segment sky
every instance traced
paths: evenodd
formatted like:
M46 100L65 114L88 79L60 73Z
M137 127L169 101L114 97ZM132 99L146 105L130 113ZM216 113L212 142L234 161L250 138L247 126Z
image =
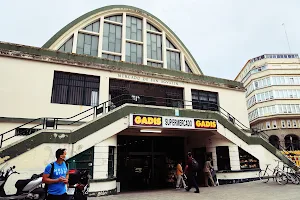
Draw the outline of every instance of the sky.
M267 53L290 53L283 25L284 22L285 25L292 53L298 53L300 50L300 39L296 39L298 34L300 37L300 0L294 0L176 0L83 0L25 0L2 0L0 8L0 41L8 42L38 47L40 47L57 32L66 25L78 17L92 10L109 5L131 5L145 10L151 13L160 19L172 29L190 51L205 75L228 79L234 79L248 60L254 57Z

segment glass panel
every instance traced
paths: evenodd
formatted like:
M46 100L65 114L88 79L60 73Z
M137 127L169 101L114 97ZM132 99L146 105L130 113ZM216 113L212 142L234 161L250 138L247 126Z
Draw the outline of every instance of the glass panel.
M171 58L169 59L171 60L167 59L167 65L168 69L176 70L180 71L181 70L180 67L180 53L177 52L167 51L167 58Z
M105 17L105 20L108 20L116 22L122 23L122 15L119 15L115 16Z
M142 41L142 20L138 18L131 16L126 16L126 38L129 39L138 41Z
M106 51L116 52L120 53L121 51L121 46L122 30L121 26L116 25L107 23L104 23L104 29L103 42L102 49Z
M147 56L148 58L158 60L162 60L162 53L161 49L162 49L161 35L151 34L153 33L147 33L147 53L148 51Z
M108 59L112 60L119 61L121 60L121 56L107 54L103 53L102 56L102 58Z
M78 48L82 48L83 50L84 42L84 34L80 33L78 34L77 47Z
M148 66L159 67L163 67L162 63L157 63L148 61L147 64Z
M89 25L82 29L85 30L93 32L97 32L98 34L99 30L100 22L98 21L95 22Z
M92 24L84 28L84 30L91 31L92 31L92 27L93 29L92 25Z
M86 34L80 33L78 34L77 49L77 54L83 54L87 55L96 56L98 55L98 43L99 39L98 36L94 36Z
M147 30L153 30L151 31L162 32L160 31L155 27L152 25L148 23L147 24Z
M66 43L62 45L62 46L57 50L62 52L71 53L72 52L73 42L73 35L69 40L65 42Z
M166 45L168 48L177 49L167 38L166 41Z
M127 42L126 45L126 61L129 62L135 63L142 64L142 59L143 61L142 56L143 54L142 49L142 45L131 43Z

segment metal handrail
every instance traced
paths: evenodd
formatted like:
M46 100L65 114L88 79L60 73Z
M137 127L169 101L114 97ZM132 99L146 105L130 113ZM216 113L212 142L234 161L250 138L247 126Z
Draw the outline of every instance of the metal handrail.
M54 117L42 118L38 118L30 121L22 125L10 130L0 134L1 139L0 142L0 149L2 146L3 142L14 137L15 135L9 137L4 140L4 135L9 133L24 126L42 119L42 123L35 124L35 126L28 129L31 130L42 125L42 130L48 127L53 127L53 129L57 129L59 125L72 125L85 119L92 116L94 118L101 114L108 112L114 109L113 106L117 107L127 103L150 105L163 104L162 106L170 107L172 102L177 102L178 104L177 108L184 108L190 106L193 108L193 103L199 103L203 105L206 105L211 108L215 108L211 111L215 111L219 113L225 118L233 124L242 130L249 129L248 127L234 117L227 111L217 104L215 103L201 101L195 100L190 101L181 99L168 98L160 97L147 96L132 94L123 94L101 103L77 114L70 117L63 118L59 117L53 118ZM63 124L58 122L62 120L67 120L73 119L90 111L93 113L84 116L79 119ZM133 95L142 98L144 98L144 102L136 102L132 97ZM47 124L52 121L52 124L49 126ZM165 101L170 101L170 106L168 106L168 102ZM154 99L153 101L149 101L149 99ZM209 109L201 109L204 110L211 110Z

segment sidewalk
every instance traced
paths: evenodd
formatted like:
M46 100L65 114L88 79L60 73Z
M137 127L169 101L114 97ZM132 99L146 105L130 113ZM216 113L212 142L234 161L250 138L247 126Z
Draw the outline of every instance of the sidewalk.
M300 185L288 185L282 186L275 183L271 182L266 184L262 183L255 182L226 185L216 187L206 188L200 188L200 194L193 193L194 189L192 189L189 193L184 190L171 190L149 191L143 192L121 193L117 195L102 197L93 198L89 198L89 200L182 200L186 199L191 200L212 200L216 199L221 200L237 200L241 199L246 200L296 200L300 199Z

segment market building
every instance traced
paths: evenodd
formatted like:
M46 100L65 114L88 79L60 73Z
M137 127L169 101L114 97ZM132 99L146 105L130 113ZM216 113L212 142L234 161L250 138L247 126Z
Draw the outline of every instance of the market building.
M240 82L205 76L186 47L171 29L155 16L141 9L129 6L115 6L100 8L85 14L64 27L40 48L0 42L0 88L1 94L0 115L1 148L0 152L2 164L15 165L21 174L17 177L28 177L35 173L41 173L46 164L54 161L54 153L57 148L66 148L70 157L70 167L89 169L92 176L90 196L101 196L131 190L172 187L174 168L179 160L185 161L188 150L193 152L201 167L208 157L212 157L219 182L223 184L257 179L259 168L265 168L266 164L276 165L275 159L280 159L293 167L292 162L265 140L251 134L245 100L245 89ZM198 183L203 183L202 169L199 169ZM9 190L14 190L13 185Z

